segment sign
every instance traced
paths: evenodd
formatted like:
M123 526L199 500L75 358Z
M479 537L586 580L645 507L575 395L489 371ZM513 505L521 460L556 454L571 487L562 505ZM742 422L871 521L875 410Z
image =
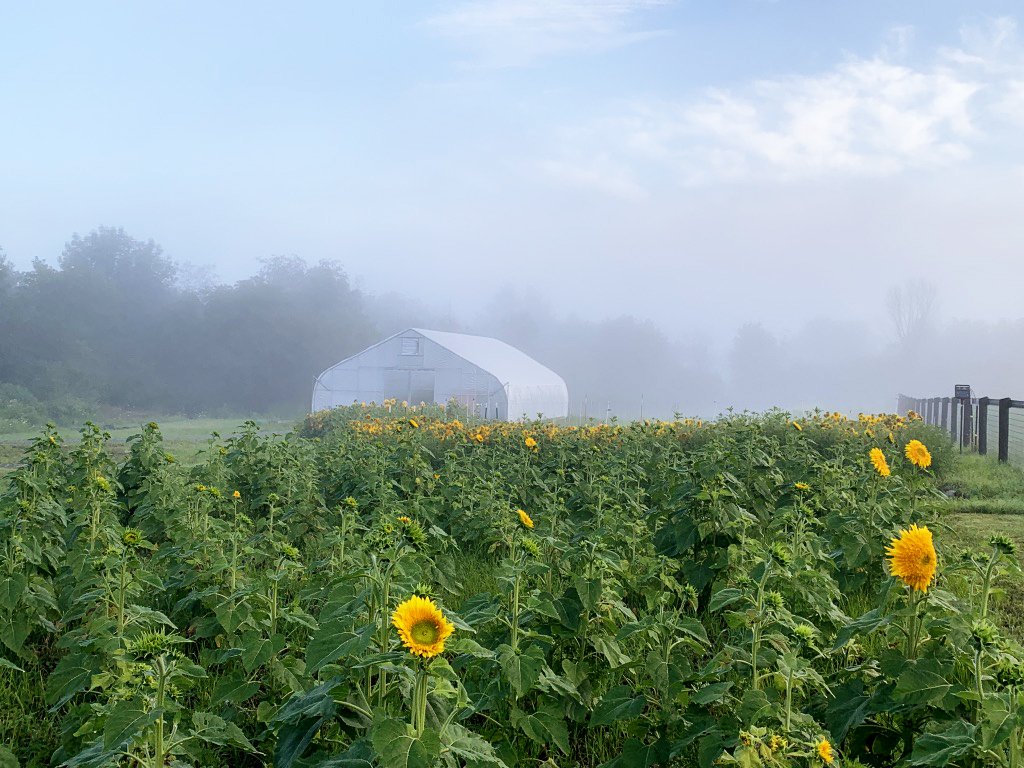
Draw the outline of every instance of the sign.
M955 385L955 399L970 399L971 395L971 385L959 385Z

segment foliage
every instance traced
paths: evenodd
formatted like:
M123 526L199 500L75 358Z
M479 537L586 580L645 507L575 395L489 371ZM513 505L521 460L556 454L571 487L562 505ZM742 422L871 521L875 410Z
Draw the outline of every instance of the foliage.
M1020 765L1024 651L990 622L1000 580L1018 568L1013 539L999 539L954 558L933 515L934 475L910 464L901 450L918 426L895 417L819 415L793 423L786 414L578 427L470 422L453 409L385 404L345 409L306 421L303 435L266 436L251 422L231 438L214 437L196 465L184 467L165 451L159 426L145 425L120 461L109 456L108 435L88 423L72 451L51 428L33 442L0 500L0 639L5 676L37 674L60 739L51 764L73 766L326 766L402 768L560 765L612 768L644 766L978 765ZM938 556L936 577L926 592L909 589L886 573L886 547L909 524L931 525ZM868 458L872 447L884 450L892 474L882 478ZM416 657L407 651L392 621L410 646L445 641ZM31 748L19 734L14 754L25 759Z

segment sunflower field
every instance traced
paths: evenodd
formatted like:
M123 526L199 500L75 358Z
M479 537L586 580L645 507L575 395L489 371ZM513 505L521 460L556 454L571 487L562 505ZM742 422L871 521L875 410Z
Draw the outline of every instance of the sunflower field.
M1024 650L994 622L1000 576L1019 566L1011 540L996 537L985 552L954 552L944 546L935 475L952 457L944 437L911 417L817 415L794 421L783 414L580 427L461 422L452 411L387 404L316 413L291 435L265 435L251 422L233 437L213 437L195 463L179 462L165 450L158 425L149 423L115 462L105 433L89 424L72 446L49 428L34 441L0 497L0 715L0 766L366 768L643 768L681 766L1019 766L1024 732Z

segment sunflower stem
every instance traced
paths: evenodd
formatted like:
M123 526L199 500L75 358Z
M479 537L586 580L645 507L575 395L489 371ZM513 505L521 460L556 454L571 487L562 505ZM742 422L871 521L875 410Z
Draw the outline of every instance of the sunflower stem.
M426 663L422 661L418 667L413 693L412 702L411 724L417 738L421 737L425 729L426 717L428 680L429 676Z

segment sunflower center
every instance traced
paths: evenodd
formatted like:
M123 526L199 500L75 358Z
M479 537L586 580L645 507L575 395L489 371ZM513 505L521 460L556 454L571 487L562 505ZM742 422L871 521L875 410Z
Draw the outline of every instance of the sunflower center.
M410 633L411 636L417 643L430 645L437 642L440 634L439 628L436 623L428 620L424 620L418 622L412 626Z
M928 552L921 556L921 563L923 566L927 566L931 564L931 556Z

